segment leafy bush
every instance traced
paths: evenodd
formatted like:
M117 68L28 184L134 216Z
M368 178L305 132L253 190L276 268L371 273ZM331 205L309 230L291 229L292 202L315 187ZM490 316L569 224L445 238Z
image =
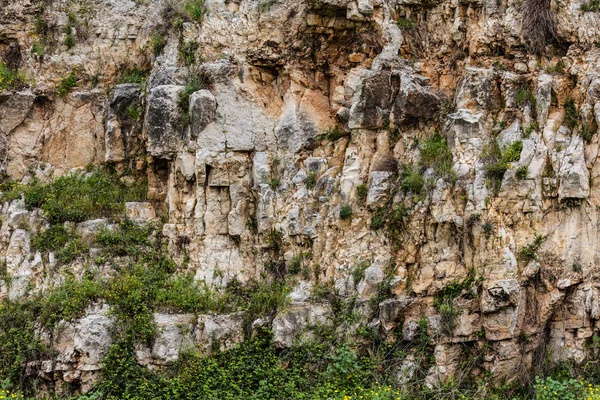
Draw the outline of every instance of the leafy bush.
M524 84L517 90L515 99L517 107L522 107L526 106L535 107L536 103L536 99L532 89L529 84Z
M152 35L149 40L149 45L154 55L157 56L161 55L167 43L167 41L161 32L155 31Z
M357 199L359 203L364 204L366 201L368 193L368 188L366 184L361 184L357 186L356 191Z
M3 388L16 389L31 387L31 377L27 375L25 369L28 362L38 359L43 354L44 349L36 334L36 316L38 312L39 305L32 301L19 303L6 300L0 303L0 376Z
M533 242L526 245L522 248L519 255L521 259L526 260L537 260L538 256L537 252L541 247L543 243L547 238L547 236L541 235L536 235Z
M436 132L433 137L422 142L420 149L420 164L426 168L433 168L437 177L447 179L452 182L455 180L455 173L452 169L453 156L445 138L440 133Z
M26 207L30 210L35 207L40 207L51 224L62 223L68 221L79 222L90 219L114 216L124 213L125 202L132 201L141 201L145 199L147 189L144 184L127 185L119 180L118 176L99 169L89 174L78 172L63 176L49 184L41 184L36 182L31 186L19 189L24 195Z
M64 41L65 47L66 45L68 49L70 49L75 46L76 42L72 31L72 27L69 23L66 28L66 36Z
M588 2L586 2L581 5L581 10L584 12L593 12L600 11L600 0L591 0Z
M414 29L415 26L413 21L411 21L405 18L399 18L396 22L398 27L401 29L409 30Z
M581 382L575 379L571 379L563 381L559 381L555 380L551 377L547 377L543 379L539 377L536 377L535 390L535 400L552 400L556 399L567 400L578 400L584 398L585 392Z
M190 19L197 22L202 23L205 13L204 0L187 0L184 6L187 14Z
M316 174L314 172L310 172L305 180L305 182L307 189L311 190L312 189L316 186L317 180Z
M423 177L416 167L408 165L403 170L401 176L401 185L404 191L408 193L412 193L418 195L422 193L424 188L425 182Z
M180 48L178 58L179 56L179 61L185 65L190 66L196 62L196 52L198 49L199 45L195 40L191 40L183 43Z
M325 140L333 142L339 140L340 138L348 136L348 134L338 125L336 125L332 128L330 128L326 130L323 134L317 136L316 139L319 140Z
M503 152L501 151L499 146L495 140L490 147L486 148L483 153L482 158L487 177L492 184L493 191L497 193L500 189L501 183L505 173L509 167L509 163L518 161L522 152L523 144L521 141L515 141Z
M522 166L518 168L515 174L517 178L517 179L522 180L527 179L528 173L528 167L524 166Z
M124 71L123 74L118 81L119 83L140 84L144 83L148 75L148 72L142 70L137 67L132 67L134 68L129 68Z
M352 217L353 213L352 207L348 204L342 204L340 208L340 210L339 215L341 220L348 220Z
M189 104L191 95L199 90L207 87L206 83L203 78L197 75L191 75L183 91L179 93L177 104L182 114L182 119L184 124L187 124L189 121Z
M579 115L575 103L573 99L568 99L565 103L564 107L565 111L564 124L570 129L574 128L578 125L579 119Z
M0 91L13 89L17 87L22 84L24 80L22 76L16 71L10 68L3 62L0 65Z
M77 73L75 69L73 69L68 76L63 78L60 83L58 87L58 92L57 92L59 96L63 97L70 93L73 88L77 86Z

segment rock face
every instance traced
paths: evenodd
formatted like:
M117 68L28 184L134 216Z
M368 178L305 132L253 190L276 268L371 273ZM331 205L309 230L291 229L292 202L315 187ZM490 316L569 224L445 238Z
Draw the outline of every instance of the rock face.
M597 13L581 11L581 1L570 0L554 10L557 36L571 47L539 57L526 52L518 2L357 0L205 1L206 13L201 25L186 17L180 28L172 28L164 1L89 1L90 8L55 2L40 10L25 0L0 1L0 62L17 66L24 82L5 88L0 81L0 171L4 183L48 181L91 165L106 163L119 171L133 171L148 183L148 201L125 203L125 216L134 221L161 224L165 243L179 271L216 290L264 279L271 283L287 273L302 282L290 293L290 304L265 318L252 320L248 314L198 315L157 310L153 319L158 330L152 342L135 348L138 363L160 370L191 348L205 355L232 348L251 335L252 327L270 326L275 346L285 348L310 340L319 325L356 332L357 327L331 327L336 316L332 303L312 295L324 286L345 302L357 301L354 310L364 327L377 330L389 342L401 338L412 345L427 335L433 360L425 383L432 387L450 380L463 361L461 346L480 346L481 366L497 381L512 379L533 365L534 353L543 351L553 361L584 362L591 354L588 342L599 335L600 295L598 288L598 256L600 205L600 144L596 131L600 122L600 49L590 46L600 40ZM42 212L22 199L5 199L1 211L0 246L0 299L15 301L47 290L70 276L82 277L87 267L78 261L57 269L55 253L43 258L33 239L47 223ZM115 320L105 307L88 308L83 317L60 323L62 330L47 341L58 354L30 367L56 388L68 382L78 390L88 391L101 375L102 361L112 342ZM67 49L63 27L75 11L86 16L75 45ZM114 228L111 220L78 221L74 231L90 242L98 228ZM397 372L398 383L406 382L416 373L416 350L411 347ZM47 21L46 54L36 54L39 19ZM7 56L8 43L21 49L17 60ZM99 267L97 273L109 276L115 272Z

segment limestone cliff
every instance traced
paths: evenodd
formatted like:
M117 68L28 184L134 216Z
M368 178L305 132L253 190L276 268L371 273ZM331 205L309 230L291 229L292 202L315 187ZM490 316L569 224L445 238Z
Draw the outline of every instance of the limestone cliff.
M193 347L204 354L235 347L261 325L271 327L275 347L291 347L317 325L329 325L355 339L365 329L376 331L383 341L403 343L405 355L390 372L401 385L420 373L429 388L441 385L459 374L480 377L487 372L494 382L517 379L546 362L582 362L595 358L600 316L599 256L600 178L598 127L600 111L600 12L580 0L541 2L505 0L210 0L183 3L175 0L0 0L0 50L3 79L0 97L0 170L11 185L48 183L93 165L109 165L128 182L148 182L144 198L126 203L126 215L139 223L155 223L179 274L191 274L195 283L219 292L232 285L286 281L290 286L287 302L272 313L248 322L243 310L200 313L153 309L155 335L136 349L137 362L156 370L178 359L181 349ZM21 197L3 197L0 256L6 268L0 276L0 298L15 303L39 293L48 293L67 279L80 279L91 269L110 279L120 264L97 260L97 247L91 238L102 229L115 229L114 215L60 222L89 244L85 253L58 263L55 248L46 254L33 243L53 222L44 212ZM27 361L26 373L44 383L42 392L64 391L65 383L85 392L101 379L102 361L117 336L110 298L99 298L80 317L49 327L39 326L38 335L54 354ZM432 359L420 372L415 353L426 334ZM350 306L354 318L343 322L330 296ZM549 20L534 14L548 12Z

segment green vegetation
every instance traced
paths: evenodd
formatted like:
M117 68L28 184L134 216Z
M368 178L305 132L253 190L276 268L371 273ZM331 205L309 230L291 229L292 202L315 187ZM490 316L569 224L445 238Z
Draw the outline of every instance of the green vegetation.
M585 141L589 143L592 139L595 132L590 128L588 124L583 124L581 128L581 135L584 140Z
M581 5L581 10L584 12L595 12L600 11L600 0L591 0L588 2L586 2Z
M193 21L200 23L203 21L205 14L205 9L204 0L188 0L184 3L184 7L188 17Z
M414 22L409 20L405 18L399 18L396 22L398 27L401 29L410 30L415 28Z
M69 221L75 222L104 217L118 216L124 213L125 202L145 200L146 188L144 184L127 185L120 180L119 176L105 169L98 168L89 173L77 172L63 176L48 184L43 184L36 180L29 186L15 185L11 191L3 193L2 200L18 197L23 194L26 207L30 210L39 206L43 211L45 216L51 224L57 224Z
M499 190L505 173L508 169L510 163L519 161L523 145L522 141L515 141L502 152L497 142L493 140L492 145L485 149L482 155L487 178L496 194Z
M198 49L199 45L197 41L191 40L183 43L180 47L178 57L180 62L185 65L190 66L196 63L196 53Z
M452 153L447 143L446 138L442 136L439 132L436 132L433 137L423 141L420 147L420 162L423 167L428 168L433 168L436 177L448 180L453 183L456 178L455 173L452 169L452 164L453 158Z
M333 142L338 140L341 138L346 137L349 135L340 126L336 125L334 127L329 129L325 130L323 134L317 136L316 139L319 140L325 140Z
M565 64L561 58L554 67L549 66L546 68L546 72L550 74L564 74L565 72Z
M533 242L526 245L522 248L519 254L520 259L528 261L531 260L538 260L539 258L537 251L541 248L541 246L547 238L547 235L535 235Z
M75 46L76 42L72 31L72 27L69 23L66 28L66 34L64 42L65 46L69 49L70 49Z
M403 170L401 174L401 186L404 191L408 193L412 193L416 195L420 195L423 191L425 184L423 176L415 166L407 165Z
M530 106L534 111L536 104L536 99L532 89L529 84L523 84L517 91L515 100L518 107Z
M77 82L78 78L76 69L73 69L68 76L63 78L59 84L57 93L60 97L64 97L71 92L72 89L77 86Z
M528 175L528 167L524 166L522 166L517 169L515 174L517 178L517 179L522 180L527 179Z
M295 256L291 259L289 265L287 269L287 273L291 275L295 275L301 272L305 269L306 265L304 265L305 263L305 259L310 256L310 252L300 252Z
M143 112L140 107L132 105L130 105L126 108L125 112L125 116L131 121L139 122L142 118L142 112Z
M361 184L357 186L356 191L357 199L360 204L365 204L367 198L368 192L368 188L366 184Z
M537 128L537 123L534 121L533 121L524 129L524 133L523 137L526 139L530 137L531 133L533 133Z
M0 63L0 91L15 89L16 88L23 84L24 80L23 76L16 71L10 68L4 63Z
M157 31L155 31L152 35L149 40L149 46L152 50L153 54L156 56L158 56L162 54L167 43L166 39L161 32Z
M494 229L493 224L489 222L485 222L482 226L484 233L485 237L489 239L489 238L492 234Z
M206 83L202 77L192 74L189 79L183 91L179 92L178 100L177 104L182 114L182 121L184 125L189 123L189 106L190 98L192 94L199 90L207 87Z
M355 266L352 271L352 274L354 285L358 285L359 282L363 279L365 275L365 270L372 265L368 262L360 262L355 265Z
M259 11L262 13L267 12L271 7L279 2L279 0L260 0L259 5Z
M146 80L149 72L141 70L137 67L136 67L126 69L121 77L118 81L120 83L139 84L143 84Z
M342 204L340 208L339 215L341 220L348 220L352 218L353 212L352 207L348 204Z
M316 185L317 181L317 177L315 172L310 172L305 180L305 182L307 189L312 190Z
M45 53L45 46L43 42L41 41L36 41L33 45L31 50L32 54L34 54L40 57L44 55Z
M574 128L578 125L579 119L579 115L575 103L573 99L568 99L565 103L564 108L565 112L564 123L570 130Z

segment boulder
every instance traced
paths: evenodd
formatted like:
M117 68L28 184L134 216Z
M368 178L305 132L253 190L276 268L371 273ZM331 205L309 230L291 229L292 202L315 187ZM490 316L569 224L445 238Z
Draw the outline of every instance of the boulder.
M146 124L148 135L148 141L147 148L151 156L159 158L172 159L183 146L185 142L182 113L178 105L179 94L184 90L184 86L168 85L159 86L151 90L148 96L148 104L146 116Z

